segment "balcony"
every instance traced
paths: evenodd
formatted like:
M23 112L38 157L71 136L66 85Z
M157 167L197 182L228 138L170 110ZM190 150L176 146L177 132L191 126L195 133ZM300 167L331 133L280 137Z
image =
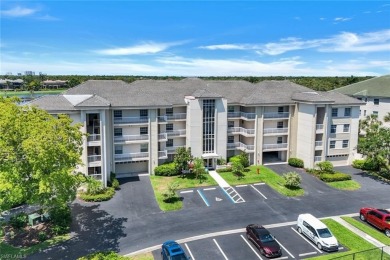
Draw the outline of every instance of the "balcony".
M162 123L166 123L168 121L175 121L186 120L187 118L187 114L185 113L175 113L173 114L167 114L163 116L158 116L158 122Z
M322 124L316 124L316 133L323 133L324 129L324 125Z
M268 113L264 113L264 119L280 119L287 118L288 120L289 116L289 112L266 112Z
M265 136L266 135L273 135L288 134L288 128L264 128L263 132Z
M186 129L180 129L176 130L168 131L164 134L167 134L167 137L185 137L186 135Z
M101 144L101 135L99 134L89 134L87 137L87 146L100 146Z
M234 134L240 134L246 136L254 136L255 134L255 129L248 129L241 127L228 127L227 132L227 133Z
M281 143L279 144L263 144L263 151L268 150L283 150L287 149L288 143Z
M167 153L170 154L175 154L177 149L177 148L184 147L186 146L184 145L180 146L176 146L166 147Z
M254 120L256 117L256 113L239 112L228 112L227 115L227 117L232 119L234 118L238 118L246 120Z
M139 161L148 160L149 158L149 152L140 152L136 153L119 154L115 154L115 162L120 162L135 161Z
M158 151L158 158L161 159L166 159L167 157L167 151Z
M101 166L101 155L89 155L87 158L88 163L88 167L94 167Z
M158 141L167 141L168 140L167 135L167 133L159 133L158 136Z
M147 117L117 117L119 118L114 118L114 124L147 124L149 122L149 118Z
M149 139L149 135L145 134L146 135L128 135L118 136L114 136L114 143L122 143L129 142L144 141L148 141Z
M315 156L314 158L314 162L320 162L322 160L322 156Z
M236 142L234 143L229 143L227 144L227 148L228 150L232 150L236 149L248 152L249 153L254 152L254 145L248 145L240 142Z

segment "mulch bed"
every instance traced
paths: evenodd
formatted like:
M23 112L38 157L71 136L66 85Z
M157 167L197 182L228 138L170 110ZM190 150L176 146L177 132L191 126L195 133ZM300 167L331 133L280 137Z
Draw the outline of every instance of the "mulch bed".
M39 233L44 232L46 235L46 239L52 238L53 234L50 223L41 223L34 226L27 226L21 229L15 229L10 226L5 226L4 229L5 233L4 240L6 243L15 247L29 247L40 243L39 237Z

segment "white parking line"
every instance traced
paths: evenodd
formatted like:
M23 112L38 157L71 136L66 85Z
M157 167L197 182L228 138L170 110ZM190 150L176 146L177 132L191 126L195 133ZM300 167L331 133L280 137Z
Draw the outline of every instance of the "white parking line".
M280 246L293 258L295 258L281 243L276 239L275 239Z
M255 186L260 185L265 185L265 183L256 183L252 185L257 185Z
M237 185L234 187L247 187L249 185L245 184L243 185Z
M205 188L202 190L215 190L217 188L213 187L215 188Z
M299 254L300 257L310 255L317 254L317 252L307 252L309 253L305 253Z
M193 255L188 246L186 242L185 245L190 255L192 260L196 260L195 259L193 256Z
M182 194L183 193L192 193L194 191L192 190L186 190L188 191L183 191L179 192Z
M296 230L292 227L291 228L294 232L300 236L310 245L320 253L322 254L322 251L320 250L315 246L314 246L312 242L308 240L305 236L301 234Z
M249 185L262 196L263 196L265 200L266 199L268 198L264 195L256 188L252 185Z
M256 255L258 258L262 260L262 258L260 256L251 245L244 237L245 236L241 235L242 238L250 248Z
M225 254L222 250L221 248L215 239L213 239L213 240L222 254L226 260L228 260L228 259Z

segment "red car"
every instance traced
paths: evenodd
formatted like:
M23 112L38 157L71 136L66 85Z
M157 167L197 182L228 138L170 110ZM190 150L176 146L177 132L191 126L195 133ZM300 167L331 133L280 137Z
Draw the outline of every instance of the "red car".
M246 227L246 233L248 240L251 240L260 251L261 253L267 257L280 257L282 254L281 248L277 241L275 239L270 233L267 229L261 226L253 224L251 224Z
M376 227L379 229L384 231L387 237L390 237L390 211L383 209L377 209L369 207L365 207L360 209L360 219L367 222Z

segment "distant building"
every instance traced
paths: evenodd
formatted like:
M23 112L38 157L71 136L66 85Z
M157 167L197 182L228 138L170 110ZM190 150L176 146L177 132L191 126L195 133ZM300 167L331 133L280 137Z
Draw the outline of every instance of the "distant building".
M374 78L363 81L346 86L333 90L333 91L348 95L356 98L366 103L360 107L360 119L363 119L370 115L377 115L379 120L382 121L385 126L390 126L390 123L386 123L382 120L386 114L390 112L390 75L386 75Z
M28 76L34 76L35 74L35 72L33 71L25 71L25 75Z
M42 86L45 88L54 88L58 89L59 88L63 88L67 86L67 81L57 80L44 80L46 81L42 81Z
M12 80L6 79L0 79L0 89L11 90L22 87L24 83L25 82L21 79Z

